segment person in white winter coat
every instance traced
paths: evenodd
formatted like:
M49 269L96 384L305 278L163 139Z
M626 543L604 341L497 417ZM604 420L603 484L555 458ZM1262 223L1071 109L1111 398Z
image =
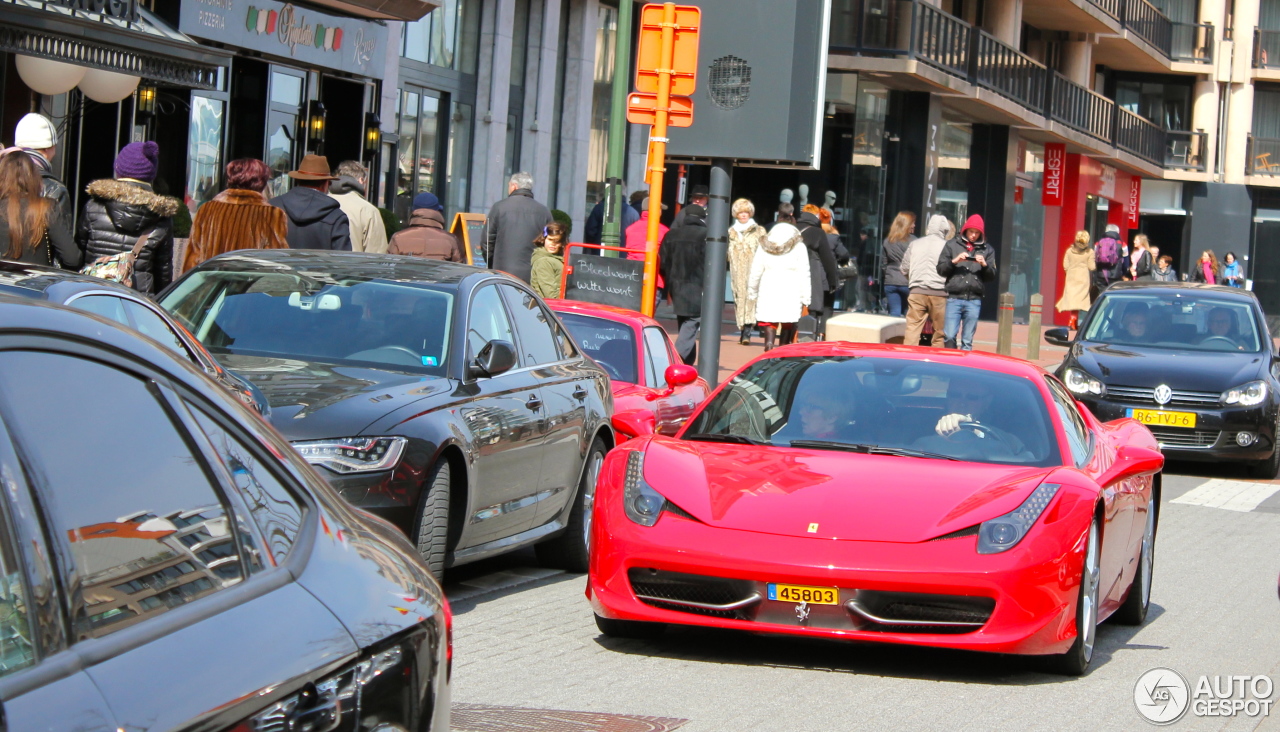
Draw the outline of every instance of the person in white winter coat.
M793 206L785 203L779 206L777 221L753 257L749 279L748 295L756 304L755 316L764 334L766 352L773 348L777 334L781 330L780 346L789 344L795 335L795 325L810 304L811 288L808 250L803 244L802 236L795 223Z

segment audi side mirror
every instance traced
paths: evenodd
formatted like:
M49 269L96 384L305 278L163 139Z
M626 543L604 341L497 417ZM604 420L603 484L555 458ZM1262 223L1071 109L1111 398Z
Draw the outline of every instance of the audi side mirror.
M516 365L516 352L513 344L503 340L494 340L489 342L482 348L473 361L470 368L471 376L492 378L508 371Z
M1057 327L1049 329L1044 332L1044 338L1049 344L1065 347L1069 347L1071 338L1069 329L1065 327Z
M682 364L674 364L667 367L664 373L665 380L669 387L677 388L693 384L699 377L698 371L693 366Z
M614 429L626 440L651 435L656 432L656 418L653 412L646 410L629 410L612 415L611 423Z
M1152 475L1161 471L1164 466L1165 458L1159 451L1133 445L1122 445L1117 450L1115 460L1099 478L1098 483L1104 487L1117 482L1141 476Z

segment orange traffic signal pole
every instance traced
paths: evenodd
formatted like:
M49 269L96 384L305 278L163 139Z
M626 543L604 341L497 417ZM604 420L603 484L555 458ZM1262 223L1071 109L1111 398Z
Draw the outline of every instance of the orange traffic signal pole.
M663 4L662 26L661 61L658 71L658 83L655 121L651 131L649 156L649 216L647 232L641 307L643 313L652 317L655 311L656 289L658 270L659 227L662 208L661 198L664 179L670 97L674 59L676 8L675 3L669 2Z

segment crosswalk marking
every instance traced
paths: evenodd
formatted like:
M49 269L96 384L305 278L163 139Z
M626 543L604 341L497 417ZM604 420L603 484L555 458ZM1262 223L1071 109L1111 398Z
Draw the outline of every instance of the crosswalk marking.
M1280 490L1280 484L1248 482L1218 479L1214 479L1206 482L1170 502L1175 503L1208 507L1241 512L1249 512L1254 510L1264 501Z

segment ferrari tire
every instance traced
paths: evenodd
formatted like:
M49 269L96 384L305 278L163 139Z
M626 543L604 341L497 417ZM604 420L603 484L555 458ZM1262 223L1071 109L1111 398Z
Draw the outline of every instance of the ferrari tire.
M666 625L659 623L612 619L603 617L596 614L595 621L598 629L603 635L613 638L652 639L660 636L666 631Z
M426 489L420 500L420 510L413 534L418 552L437 580L442 581L447 549L449 507L450 501L451 469L447 460L442 459L434 467L426 484Z
M1280 439L1280 417L1278 417L1274 435L1272 455L1264 460L1254 462L1247 467L1250 477L1265 480L1275 479L1280 470L1280 443L1275 442Z
M579 485L574 498L566 529L560 535L536 545L536 553L539 560L544 565L573 572L586 572L589 567L589 554L595 491L606 451L605 443L597 437L592 444L583 467Z
M1154 559L1154 549L1156 529L1156 508L1154 498L1148 501L1147 516L1138 561L1138 567L1125 602L1112 616L1118 624L1140 626L1145 620L1149 609L1151 584Z
M1090 526L1086 542L1085 556L1081 572L1080 590L1077 604L1076 619L1077 637L1066 653L1044 658L1049 672L1070 676L1081 676L1086 672L1092 659L1096 638L1100 580L1100 526L1096 515Z

